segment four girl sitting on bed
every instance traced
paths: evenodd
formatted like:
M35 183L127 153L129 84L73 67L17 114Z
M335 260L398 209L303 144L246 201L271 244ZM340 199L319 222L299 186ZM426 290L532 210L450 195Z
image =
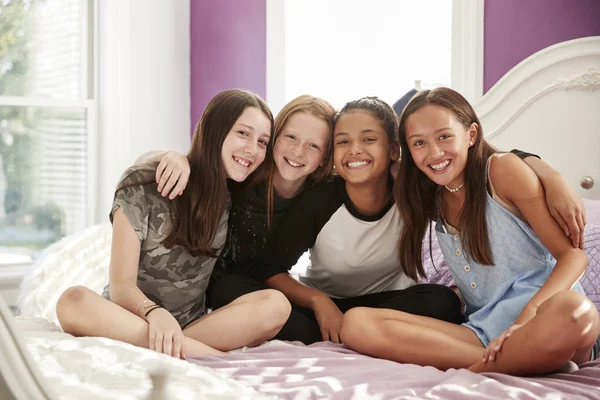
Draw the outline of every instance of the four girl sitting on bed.
M470 366L474 371L493 370L516 374L549 372L571 358L582 363L599 334L598 312L588 299L570 290L587 266L581 251L571 246L549 214L538 177L514 155L502 155L491 161L489 190L507 202L502 205L487 197L487 158L493 152L483 139L476 116L461 96L448 89L438 89L446 111L446 127L439 115L418 113L422 92L411 101L401 121L402 162L393 202L390 166L399 156L396 115L388 105L376 98L364 98L348 103L336 117L333 108L323 100L304 95L290 102L275 119L273 156L268 152L271 129L268 110L259 98L252 102L235 101L251 94L232 90L214 97L201 119L189 155L155 153L140 161L153 161L130 169L118 188L113 209L114 238L109 291L112 303L83 288L70 288L56 306L61 324L69 334L108 336L177 356L211 354L273 338L311 343L321 339L335 341L375 356L445 368ZM443 216L447 233L438 233L444 254L467 304L467 322L461 327L460 303L454 291L440 285L415 285L422 270L421 246L427 222ZM546 342L545 354L515 363L513 354L524 353L511 338L502 345L509 335L527 335L542 323L545 335L554 335L553 327L569 326L571 338L559 351ZM225 178L241 183L267 156L267 162L243 187L231 187L232 206L227 242L207 290L208 306L216 310L204 317L204 292L218 252L223 247L222 226L227 216ZM298 282L287 273L306 249L311 253L311 264ZM546 190L563 202L570 197L563 185L546 184ZM553 274L551 256L525 221L531 221L559 263ZM542 179L550 169L535 157L526 158ZM510 220L509 206L517 206L524 220ZM337 176L329 180L332 147ZM506 185L505 171L518 177L517 184ZM531 241L515 241L517 226ZM210 153L220 155L219 162L201 162ZM570 230L573 243L583 245L575 228ZM455 265L463 265L467 278L463 278ZM517 256L506 261L498 251ZM553 313L565 317L556 321L547 319ZM437 193L437 185L447 185L448 191ZM418 146L411 135L422 135ZM289 304L280 292L294 303L290 314ZM532 211L541 219L532 221Z

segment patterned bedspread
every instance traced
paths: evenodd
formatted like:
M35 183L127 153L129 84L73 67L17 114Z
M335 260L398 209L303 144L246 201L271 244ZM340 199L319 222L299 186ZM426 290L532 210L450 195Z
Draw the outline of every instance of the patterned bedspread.
M340 345L324 342L309 346L278 341L268 342L257 348L239 350L224 356L196 358L187 362L113 340L101 338L75 338L62 332L53 324L40 319L17 318L17 325L24 337L27 347L56 399L147 399L152 387L149 375L153 370L167 376L163 394L165 399L345 399L349 400L390 399L568 399L600 399L600 360L584 364L579 371L568 374L555 374L537 378L520 378L497 374L476 375L465 370L451 370L443 372L431 367L395 363L358 354Z
M205 357L191 360L196 364L209 367L224 378L233 379L265 395L271 395L279 399L337 399L341 400L384 399L434 399L438 400L493 399L600 399L600 360L584 364L580 370L567 374L556 374L535 378L521 378L492 373L478 375L465 370L451 370L444 372L431 367L422 367L410 364L401 364L362 355L330 342L317 343L310 346L278 341L272 341L260 347L222 357Z

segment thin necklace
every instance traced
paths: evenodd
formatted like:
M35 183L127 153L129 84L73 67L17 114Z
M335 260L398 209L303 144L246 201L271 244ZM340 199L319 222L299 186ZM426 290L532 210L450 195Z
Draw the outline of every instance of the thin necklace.
M446 185L444 185L447 190L452 193L454 193L461 189L464 185L464 181L463 183L458 186L459 187L454 188L450 188Z

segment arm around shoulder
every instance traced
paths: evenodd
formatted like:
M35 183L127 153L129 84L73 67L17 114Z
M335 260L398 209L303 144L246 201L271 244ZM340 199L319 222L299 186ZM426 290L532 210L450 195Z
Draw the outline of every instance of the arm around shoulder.
M156 163L160 162L163 157L169 152L165 151L158 151L154 150L145 153L141 155L135 160L134 165L138 166L143 164L156 162Z
M535 173L539 179L546 193L546 200L551 214L557 222L566 235L571 239L573 246L583 248L584 232L586 223L584 202L582 198L576 191L567 181L563 175L554 169L548 164L535 155L517 150L513 150L512 153L518 155Z
M518 208L544 245L557 261L552 273L544 285L530 302L537 306L560 290L570 290L584 272L587 266L587 257L581 249L574 247L563 233L558 224L551 215L545 200L543 187L535 174L513 154L503 154L495 156L491 161L490 170L490 178L499 197L513 204Z
M499 197L517 207L551 253L557 259L563 251L567 251L573 247L550 214L545 198L544 188L535 173L529 168L516 156L512 154L500 154L493 157L490 164L490 179Z

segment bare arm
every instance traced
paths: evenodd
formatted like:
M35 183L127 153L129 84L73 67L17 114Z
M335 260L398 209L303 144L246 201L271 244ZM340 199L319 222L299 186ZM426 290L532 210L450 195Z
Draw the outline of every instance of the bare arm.
M315 302L318 302L323 296L328 297L322 292L303 284L295 279L287 273L280 273L266 280L265 283L270 287L278 290L285 294L293 303L305 308L313 309Z
M572 242L574 247L579 247L583 249L584 239L584 230L586 222L584 205L582 199L560 173L555 170L544 161L536 157L527 157L523 160L536 174L544 188L546 195L546 200L551 215L557 222L565 234Z
M160 162L163 157L169 152L167 151L150 151L141 155L135 160L134 165L140 165L148 163L156 162Z
M176 319L165 309L160 308L152 310L154 302L148 299L142 291L137 287L137 278L141 243L124 212L119 208L113 213L113 231L110 266L110 295L113 302L141 318L145 318L147 311L153 310L146 320L149 326L149 348L174 357L185 358L184 335Z
M137 280L140 250L141 250L141 243L123 211L120 208L114 211L113 220L113 229L111 255L109 271L110 277L110 292L111 300L132 313L136 313L137 306L142 302L148 299L137 286ZM139 309L137 316L143 317Z
M534 316L538 306L561 290L570 290L587 269L587 258L584 252L579 248L573 247L550 212L545 200L543 187L531 169L524 166L517 157L511 154L504 154L494 157L490 169L490 177L499 196L504 200L515 205L519 209L542 242L557 261L551 274L540 290L535 294L521 313L520 317L527 315L521 323Z
M182 194L188 183L190 174L190 165L186 155L175 151L151 151L141 155L135 160L135 165L139 165L149 163L158 163L155 179L158 185L158 190L163 197L169 196L171 200L177 196Z
M316 289L307 286L297 281L287 273L281 273L268 278L265 282L268 286L278 290L285 294L291 302L300 306L313 310L321 331L322 337L324 341L330 340L335 343L340 343L339 334L341 330L342 320L343 314L334 302L324 293Z

